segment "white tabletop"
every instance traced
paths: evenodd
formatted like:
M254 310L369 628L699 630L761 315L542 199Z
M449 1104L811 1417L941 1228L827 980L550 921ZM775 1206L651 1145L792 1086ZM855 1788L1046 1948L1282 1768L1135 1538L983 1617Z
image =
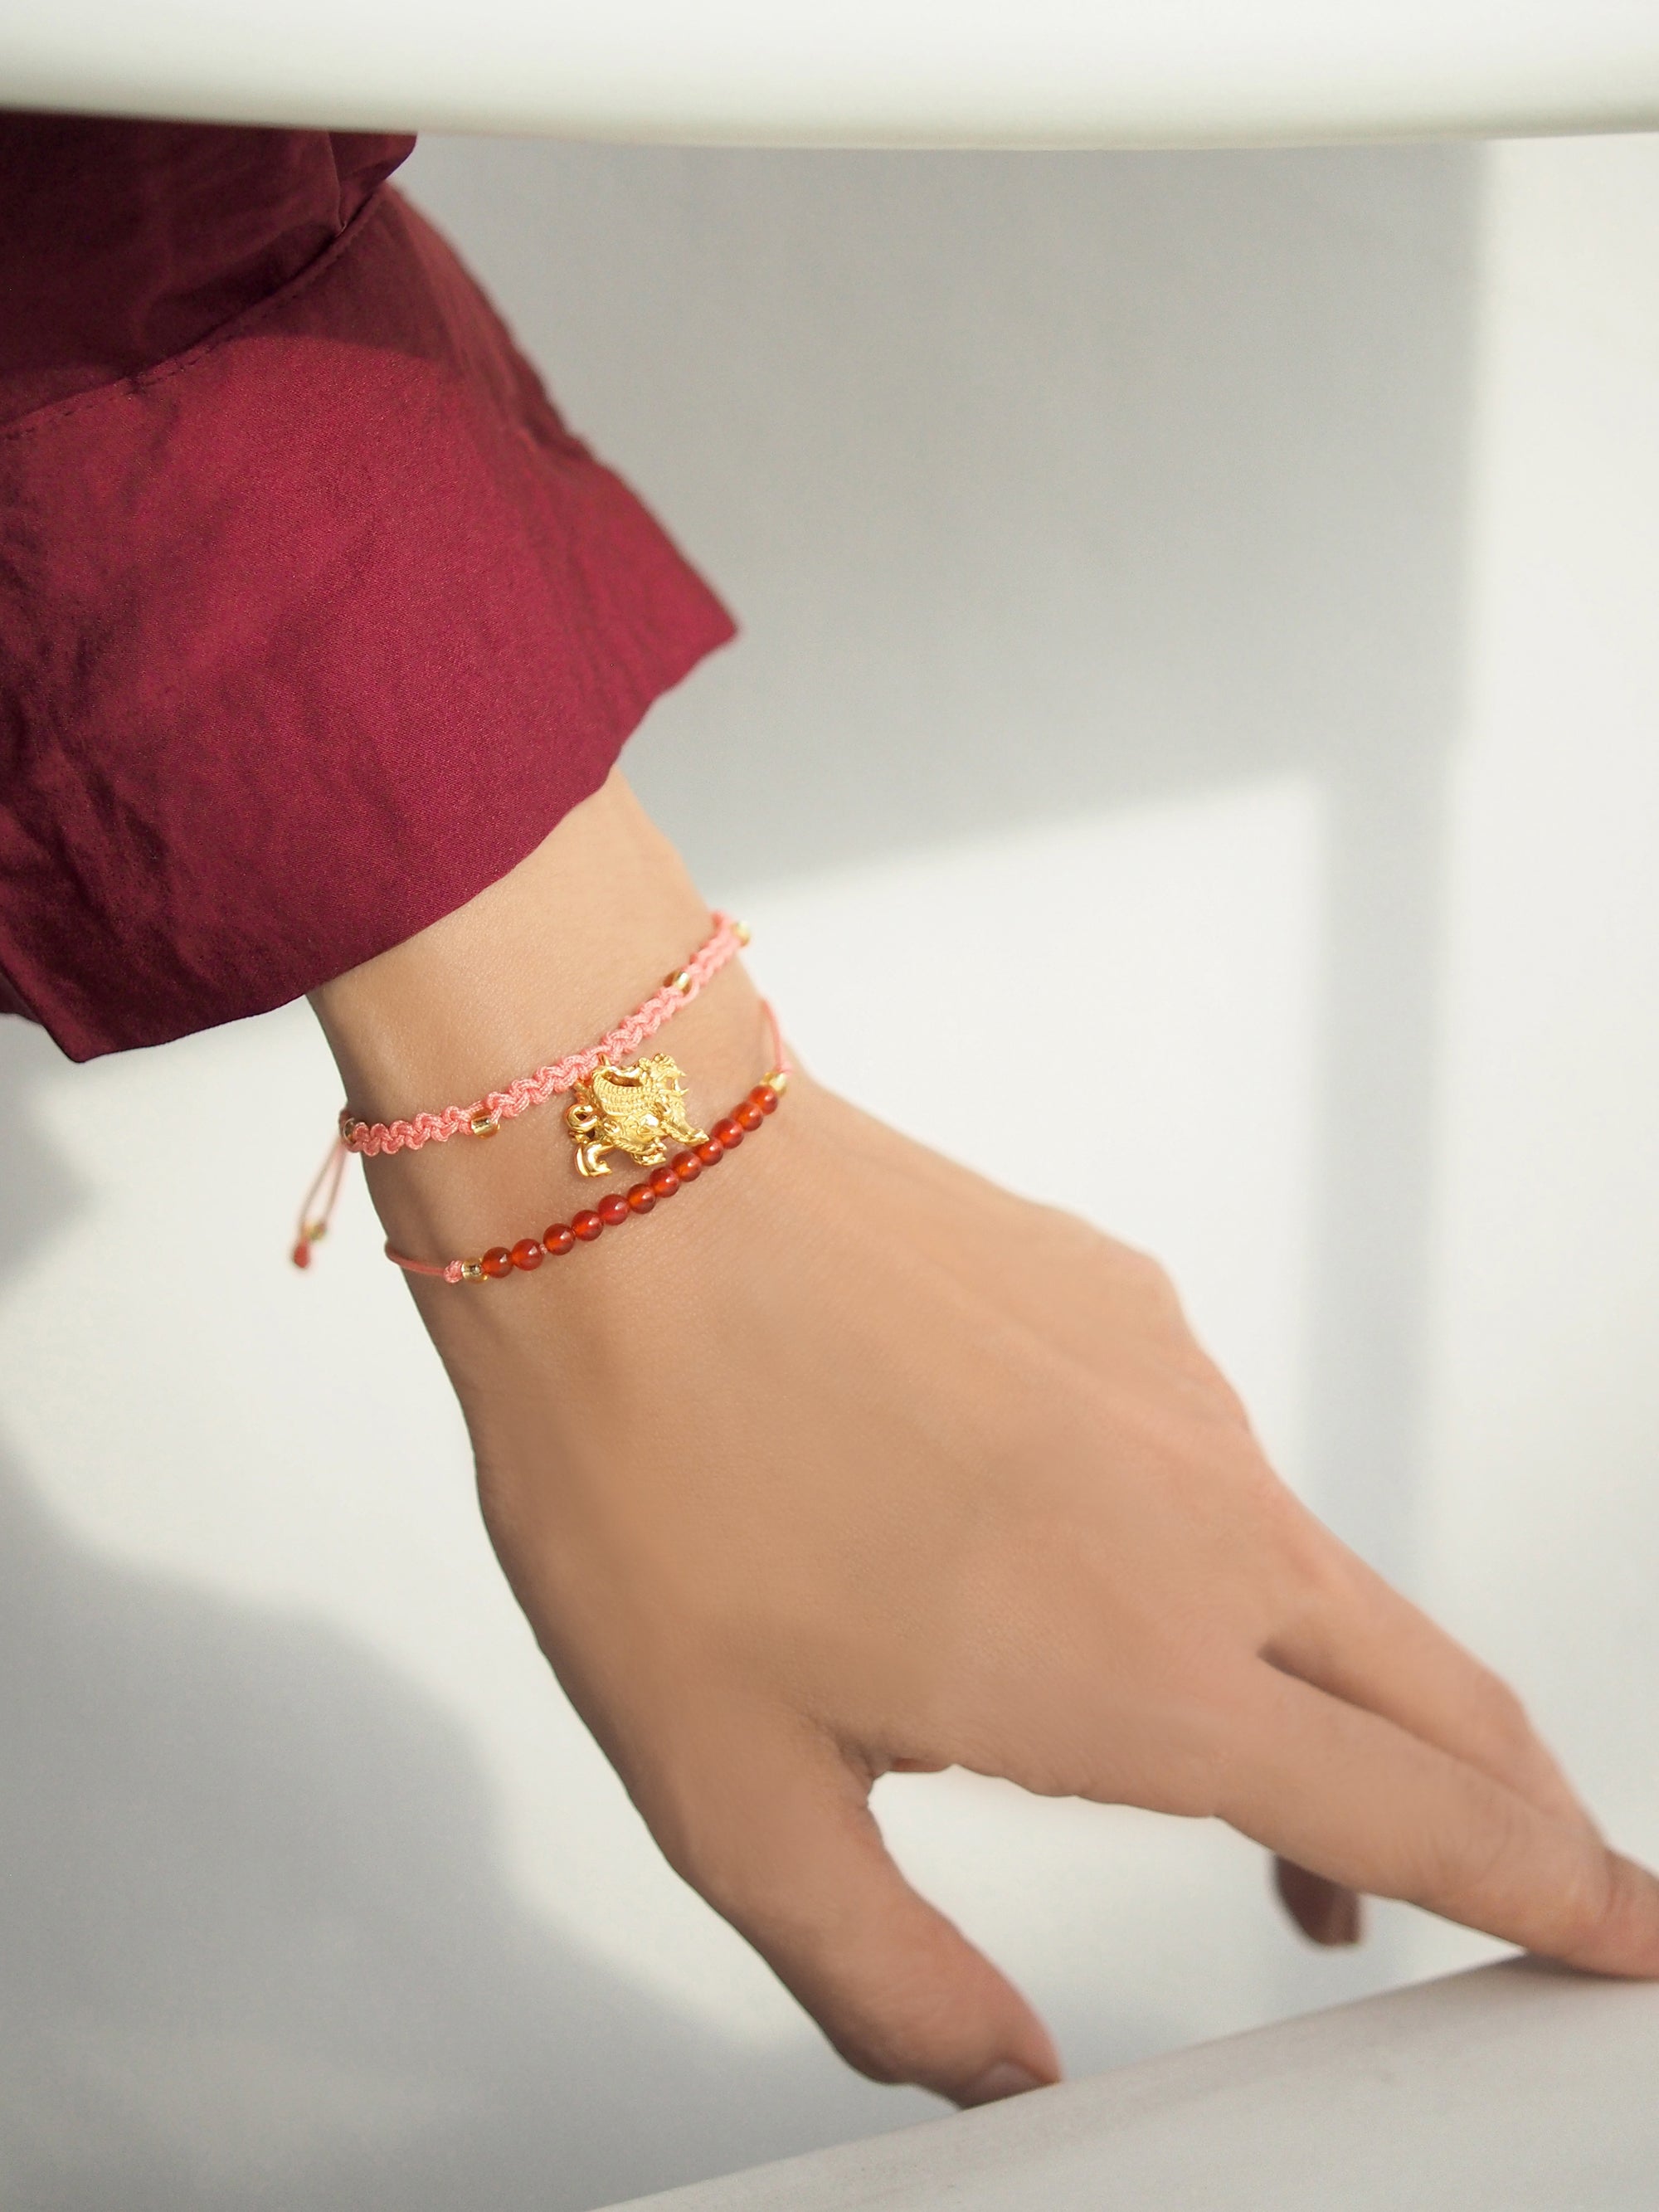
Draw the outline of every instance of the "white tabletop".
M0 104L336 127L449 129L692 142L1123 146L1306 142L1346 138L1659 127L1659 0L840 0L832 7L784 0L0 0Z
M617 2212L1651 2212L1659 2192L1659 1986L1592 1981L1520 1960L1297 2020L981 2111L611 2209Z

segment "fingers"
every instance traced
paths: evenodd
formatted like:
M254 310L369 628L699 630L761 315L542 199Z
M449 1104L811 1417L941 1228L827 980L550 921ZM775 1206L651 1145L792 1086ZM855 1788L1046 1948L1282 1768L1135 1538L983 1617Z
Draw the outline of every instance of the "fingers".
M740 1766L697 1777L699 1807L674 1837L658 1835L678 1870L753 1944L851 2064L878 2081L913 2082L970 2106L1056 2081L1061 2069L1046 2030L1024 2000L952 1924L911 1889L886 1851L867 1802L867 1785L828 1743L781 1728L765 1743L750 1736Z
M1508 1686L1361 1560L1319 1530L1323 1564L1337 1563L1336 1583L1322 1605L1273 1639L1263 1656L1308 1683L1396 1723L1513 1789L1542 1809L1594 1831L1594 1824ZM1354 1893L1279 1857L1274 1866L1275 1887L1289 1915L1310 1940L1324 1947L1356 1943L1363 1935L1363 1903Z
M1263 1656L1316 1687L1389 1720L1482 1771L1557 1817L1594 1828L1589 1815L1510 1688L1374 1571L1320 1530L1324 1564L1335 1565L1334 1586L1327 1583L1322 1601L1271 1641Z
M1238 1716L1216 1808L1232 1826L1334 1883L1414 1902L1455 1921L1591 1971L1635 1977L1659 1976L1659 1881L1608 1850L1580 1822L1558 1818L1516 1790L1386 1720L1262 1665Z

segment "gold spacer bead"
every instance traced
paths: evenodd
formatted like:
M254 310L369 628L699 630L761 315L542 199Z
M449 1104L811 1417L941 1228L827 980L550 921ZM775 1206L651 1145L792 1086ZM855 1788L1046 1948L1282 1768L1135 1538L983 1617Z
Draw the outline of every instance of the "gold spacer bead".
M664 979L665 986L675 990L683 996L689 996L693 988L694 979L688 969L683 968L672 973Z
M732 923L732 933L740 946L747 946L751 940L751 931L749 926L742 921L734 920Z
M484 1280L481 1261L477 1258L463 1261L461 1269L461 1279L467 1282L477 1282Z
M487 1113L480 1113L471 1117L468 1124L470 1133L477 1138L489 1138L498 1132L499 1121L495 1115Z
M789 1081L788 1072L780 1069L774 1069L763 1079L780 1097L787 1091Z

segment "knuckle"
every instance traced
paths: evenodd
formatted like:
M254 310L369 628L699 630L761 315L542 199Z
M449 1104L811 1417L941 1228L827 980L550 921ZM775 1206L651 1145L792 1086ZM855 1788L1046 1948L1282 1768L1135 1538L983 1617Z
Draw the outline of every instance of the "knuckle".
M1121 1291L1156 1309L1179 1310L1179 1297L1171 1275L1158 1257L1140 1248L1091 1230L1091 1241L1108 1263L1109 1277Z
M1264 1462L1256 1492L1257 1500L1286 1561L1310 1595L1325 1601L1334 1608L1349 1608L1358 1595L1355 1571L1349 1554L1294 1492Z
M1206 1688L1204 1695L1167 1720L1160 1733L1152 1790L1143 1793L1151 1809L1194 1820L1224 1816L1228 1805L1235 1801L1235 1785L1242 1755L1243 1728L1230 1711L1228 1699Z
M1218 1817L1229 1796L1214 1761L1200 1755L1188 1754L1170 1761L1160 1773L1155 1791L1150 1792L1147 1808L1176 1818L1200 1820Z
M1593 1825L1546 1743L1540 1738L1526 1704L1505 1681L1483 1671L1477 1693L1491 1770L1534 1804L1594 1835Z
M1491 1918L1492 1904L1511 1889L1513 1870L1522 1863L1525 1847L1522 1808L1507 1791L1492 1784L1480 1792L1481 1818L1443 1820L1420 1838L1414 1899L1468 1925Z
M1157 1257L1137 1248L1129 1248L1127 1273L1141 1297L1160 1313L1171 1317L1180 1317L1183 1310L1177 1286L1170 1271Z
M1172 1287L1171 1279L1165 1267L1155 1255L1138 1245L1124 1244L1120 1247L1125 1271L1146 1285Z
M1256 1531L1264 1541L1290 1601L1311 1620L1339 1619L1351 1611L1355 1595L1352 1577L1338 1544L1266 1462L1256 1459L1241 1468L1241 1479Z

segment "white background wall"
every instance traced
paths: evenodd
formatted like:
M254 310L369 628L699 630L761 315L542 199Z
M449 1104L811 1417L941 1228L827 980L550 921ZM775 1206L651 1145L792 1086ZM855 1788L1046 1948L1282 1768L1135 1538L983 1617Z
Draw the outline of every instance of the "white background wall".
M755 963L817 1069L928 1138L1160 1250L1292 1478L1331 1519L1518 1680L1621 1840L1658 1856L1658 1282L1659 906L1650 862L1659 824L1659 141L1326 154L1107 157L696 155L434 141L409 180L489 280L577 422L637 483L731 598L748 635L651 719L629 766L706 883L756 923ZM285 1267L290 1219L338 1100L309 1018L296 1009L181 1046L76 1071L21 1024L1 1024L0 1430L0 2197L32 2212L580 2206L916 2117L929 2101L848 2076L742 1947L662 1869L520 1628L475 1524L460 1429L357 1189L308 1279ZM1258 1856L1225 1832L1048 1803L951 1777L885 1783L877 1802L903 1860L1042 2003L1083 2071L1480 1956L1473 1940L1390 1909L1360 1955L1315 1957L1274 1922ZM1011 1140L1006 1083L945 1097L897 1045L913 991L971 975L950 1032L958 1068L1073 1021L1099 1107L1089 1156L1034 1170ZM252 1152L226 1133L252 1107L269 1133Z

